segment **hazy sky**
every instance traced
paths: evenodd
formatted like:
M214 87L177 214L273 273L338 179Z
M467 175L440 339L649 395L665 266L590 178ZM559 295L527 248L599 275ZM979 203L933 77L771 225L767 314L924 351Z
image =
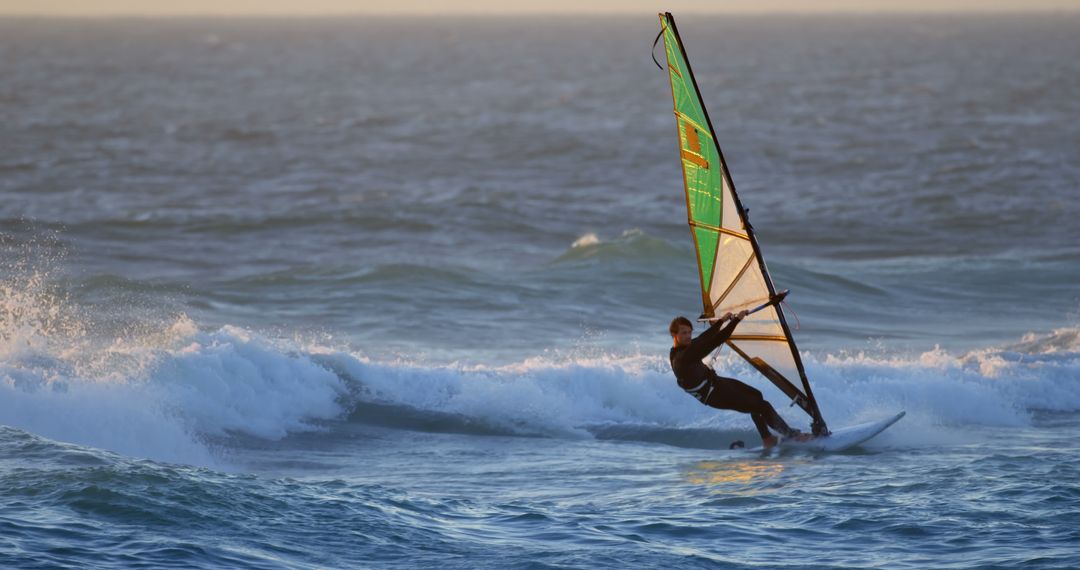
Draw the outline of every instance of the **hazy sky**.
M679 13L728 12L931 11L963 11L1080 10L1080 0L766 0L745 1L725 0L442 0L395 0L391 1L339 0L186 0L179 3L147 0L0 0L0 14L43 15L87 15L96 16L119 15L235 15L391 14L510 13L652 13L663 10Z

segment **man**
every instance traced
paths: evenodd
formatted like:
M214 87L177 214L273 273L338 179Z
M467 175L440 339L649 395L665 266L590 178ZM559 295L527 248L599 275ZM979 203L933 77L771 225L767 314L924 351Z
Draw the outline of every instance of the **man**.
M735 328L749 314L745 310L736 314L728 313L724 315L697 338L692 338L693 326L690 320L679 315L671 323L669 329L673 339L673 347L670 352L671 366L680 387L704 404L719 409L728 409L750 414L766 449L778 444L778 438L770 433L769 427L785 437L803 439L807 436L788 426L771 405L764 400L760 391L735 379L719 376L701 360L730 338Z

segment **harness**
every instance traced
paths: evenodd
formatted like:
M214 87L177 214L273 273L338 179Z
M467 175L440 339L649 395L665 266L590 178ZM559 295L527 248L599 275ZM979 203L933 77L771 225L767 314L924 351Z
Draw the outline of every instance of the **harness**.
M678 384L682 389L700 402L707 405L707 401L717 386L710 374L711 369L702 364L706 369L704 376L698 384L691 388L687 388L683 387L683 381L676 370L675 361L677 357L674 348L670 360L672 367L672 371L675 372Z
M690 394L702 403L706 403L709 397L715 388L714 384L710 381L710 378L706 377L696 386L692 388L683 388L686 392Z

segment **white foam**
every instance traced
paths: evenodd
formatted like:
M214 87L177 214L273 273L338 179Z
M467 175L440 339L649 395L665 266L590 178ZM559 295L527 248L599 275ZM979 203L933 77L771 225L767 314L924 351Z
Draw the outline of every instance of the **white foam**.
M745 415L720 412L702 406L678 389L662 355L615 356L557 362L538 358L502 367L427 367L402 363L374 363L346 353L334 353L335 368L343 370L362 384L364 399L468 416L528 433L583 434L583 427L599 424L638 424L662 427L736 429L747 428ZM857 355L803 356L825 418L835 427L875 420L906 409L905 430L924 441L950 439L949 429L985 426L1028 426L1031 409L1080 411L1080 354L1048 358L1032 355L1014 359L1009 353L991 350L955 355L937 349L910 357ZM721 358L717 365L724 373L745 379L758 387L792 425L803 426L809 422L802 412L786 405L784 396L736 358Z
M27 344L23 348L8 346L0 370L0 422L58 440L107 449L129 455L176 462L211 465L216 463L205 442L208 437L239 433L274 440L290 433L314 429L312 421L339 417L345 410L346 385L339 377L301 355L291 353L277 344L232 326L213 332L201 332L184 317L161 333L135 342L115 342L95 358L60 358Z
M52 439L106 449L132 456L167 461L211 466L216 463L207 448L186 429L183 422L164 413L161 394L144 385L121 384L90 381L43 372L39 374L5 362L0 368L0 422Z
M667 375L651 369L656 359L637 357L560 363L532 360L502 367L427 367L418 365L373 363L341 352L330 355L336 366L360 383L364 399L471 417L526 433L560 435L586 435L582 428L590 424L631 422L674 426L713 422L718 417L707 413L682 393L671 389L672 380Z
M571 248L577 248L591 246L599 244L600 240L597 234L589 232L576 239L571 246Z
M295 432L315 429L317 421L347 417L354 398L467 417L522 433L566 437L589 437L591 426L624 425L685 429L749 430L747 416L705 408L676 387L661 347L651 354L534 358L503 366L435 366L406 362L376 362L351 352L268 339L236 326L201 332L190 319L182 318L99 347L88 343L77 326L63 335L36 324L13 320L0 347L0 422L54 439L104 448L134 456L197 464L215 463L205 439L237 433L274 440ZM909 357L854 354L804 358L824 415L834 428L906 410L903 433L926 442L948 436L943 428L1027 425L1031 408L1080 411L1080 354L1069 351L1071 333L1058 331L1050 341L1024 338L1025 351L985 349L960 355L937 350ZM808 422L799 409L787 407L780 392L763 381L741 360L729 356L718 359L721 373L746 379L761 389L792 425L805 427Z

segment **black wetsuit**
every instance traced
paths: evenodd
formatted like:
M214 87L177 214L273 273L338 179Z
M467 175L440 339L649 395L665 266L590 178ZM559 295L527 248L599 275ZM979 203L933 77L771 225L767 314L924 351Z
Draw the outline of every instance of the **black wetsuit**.
M693 340L688 346L672 348L670 354L671 366L680 387L706 405L719 409L728 409L750 414L758 431L763 439L770 435L769 426L786 437L799 433L787 425L771 405L763 397L760 391L735 379L718 376L714 370L704 364L703 359L730 337L739 321L733 320L725 326L719 321Z

